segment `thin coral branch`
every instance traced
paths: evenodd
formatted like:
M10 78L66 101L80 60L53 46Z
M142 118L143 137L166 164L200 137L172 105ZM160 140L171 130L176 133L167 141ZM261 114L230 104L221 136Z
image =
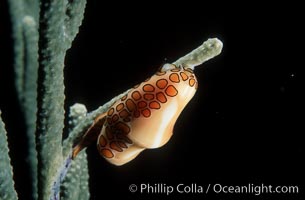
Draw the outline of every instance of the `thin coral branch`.
M82 151L78 156L71 164L71 166L68 172L65 177L61 186L61 199L65 200L69 200L73 199L78 200L85 200L89 199L90 196L88 184L89 178L87 156L85 151Z
M32 181L33 199L37 199L37 156L35 138L37 105L36 101L37 97L37 85L38 63L38 39L39 5L39 0L17 1L11 0L9 1L12 24L14 44L14 67L16 76L15 83L17 94L24 117L27 130L26 131L28 140L28 155L27 160L29 163L31 177Z
M66 9L66 1L51 1L43 1L41 7L40 39L39 52L40 57L39 61L38 96L37 146L38 152L38 166L39 170L38 179L38 184L39 200L49 200L51 195L51 190L53 183L62 164L62 134L64 126L64 78L63 74L64 64L64 59L66 50L64 32L63 28Z
M82 152L80 155L82 156L79 158L80 162L77 162L80 164L75 167L80 171L80 176L79 181L80 185L79 186L79 195L78 199L81 200L89 200L90 196L89 183L89 172L88 165L87 156L86 152Z
M26 126L27 130L26 129L28 140L28 160L30 164L30 170L32 181L33 198L37 199L38 195L37 186L37 166L38 162L37 160L36 141L35 137L36 127L37 100L37 88L38 66L38 33L36 23L32 17L27 16L23 18L24 28L24 38L25 46L27 50L25 54L27 58L27 62L25 66L25 71L24 94L24 100L22 104Z
M17 200L17 194L14 188L13 174L12 169L10 162L8 146L7 142L7 138L5 129L4 124L2 121L1 114L1 110L0 113L0 199L3 200Z
M174 64L178 66L184 66L188 68L194 69L196 66L200 65L210 59L220 54L223 46L222 42L219 39L215 38L211 38L213 39L209 39L206 41L200 46L188 54L182 57L172 64Z
M51 200L56 200L60 198L60 196L64 199L68 200L71 199L83 199L78 197L81 195L84 195L89 198L88 178L89 178L87 159L86 152L82 152L81 156L77 159L75 159L73 163L71 154L66 158L64 163L60 170L56 180L53 184L51 198ZM70 129L77 125L80 121L86 117L87 111L86 107L82 104L77 103L70 107L69 120ZM83 185L87 185L87 187L80 187ZM84 179L85 176L88 179Z
M24 85L23 87L24 79L23 81L24 73L24 50L23 29L22 21L23 15L23 1L19 1L9 0L9 8L11 17L12 29L12 37L14 41L14 60L15 80L15 84L19 100L23 100L23 91Z
M40 43L39 47L40 63L38 84L38 127L37 132L38 136L37 140L38 154L38 164L40 171L39 176L39 200L46 200L52 198L52 194L56 180L57 176L61 171L61 167L65 157L62 157L62 135L64 124L64 78L63 74L65 53L70 46L76 35L82 20L85 7L85 0L67 1L62 1L44 0L41 5L40 22Z
M63 183L60 188L61 192L61 198L64 200L76 199L80 200L84 200L89 199L90 195L88 186L89 174L88 169L87 156L85 151L83 151L78 158L73 161L69 170L66 176L61 177ZM82 121L86 117L87 111L86 107L81 104L75 104L70 107L69 120L70 129L72 129ZM65 168L67 168L62 170L68 170L69 165L65 164ZM71 155L68 156L67 161L71 160ZM66 174L60 173L64 175Z

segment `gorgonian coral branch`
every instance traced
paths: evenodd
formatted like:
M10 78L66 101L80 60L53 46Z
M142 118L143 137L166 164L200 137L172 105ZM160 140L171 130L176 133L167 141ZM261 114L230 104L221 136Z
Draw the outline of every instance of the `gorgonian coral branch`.
M21 1L9 0L9 4L12 26L12 34L14 41L14 61L15 81L15 85L21 109L25 119L28 147L28 155L27 160L29 163L29 171L31 175L32 188L33 192L32 194L33 199L37 199L37 157L35 137L36 126L37 98L37 87L38 65L38 42L39 36L38 32L39 20L39 1L35 0Z
M194 69L194 67L199 65L216 56L220 54L223 46L222 42L219 39L215 38L211 38L213 39L209 39L206 41L200 46L188 54L182 57L173 63L174 64L178 66L186 66L190 68Z
M2 121L1 114L1 110L0 112L0 199L3 200L17 200L17 194L14 188L13 174L12 169L10 162L8 146L6 133L5 129L4 124Z

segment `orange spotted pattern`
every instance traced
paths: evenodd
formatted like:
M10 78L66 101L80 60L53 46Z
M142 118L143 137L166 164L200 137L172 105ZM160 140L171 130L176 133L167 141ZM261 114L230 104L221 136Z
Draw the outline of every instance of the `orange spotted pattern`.
M122 97L119 101L114 103L107 113L105 124L105 135L100 135L98 142L98 147L100 154L106 158L113 158L117 152L122 152L134 143L129 139L128 134L133 130L130 124L132 120L140 117L149 118L155 112L163 106L166 106L168 99L173 98L178 95L179 91L175 86L176 84L185 83L196 89L198 85L192 70L183 68L176 67L176 68L164 72L160 70L155 74L158 78L157 81L152 81L150 77L144 81L144 83L134 86L130 92Z

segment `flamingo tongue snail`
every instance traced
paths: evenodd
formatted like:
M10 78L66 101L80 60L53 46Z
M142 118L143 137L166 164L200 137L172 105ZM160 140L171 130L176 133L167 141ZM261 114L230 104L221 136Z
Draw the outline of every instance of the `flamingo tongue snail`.
M104 113L98 116L79 142L73 149L72 157L75 158L78 153L92 142L97 140L97 147L100 154L102 156L111 163L117 165L122 165L132 160L141 152L145 149L157 148L167 143L172 135L174 125L181 112L194 95L198 86L197 80L193 70L197 66L219 54L222 48L222 43L217 38L208 40L199 47L187 55L181 58L172 64L165 64L150 78L130 89L123 97L118 100Z

